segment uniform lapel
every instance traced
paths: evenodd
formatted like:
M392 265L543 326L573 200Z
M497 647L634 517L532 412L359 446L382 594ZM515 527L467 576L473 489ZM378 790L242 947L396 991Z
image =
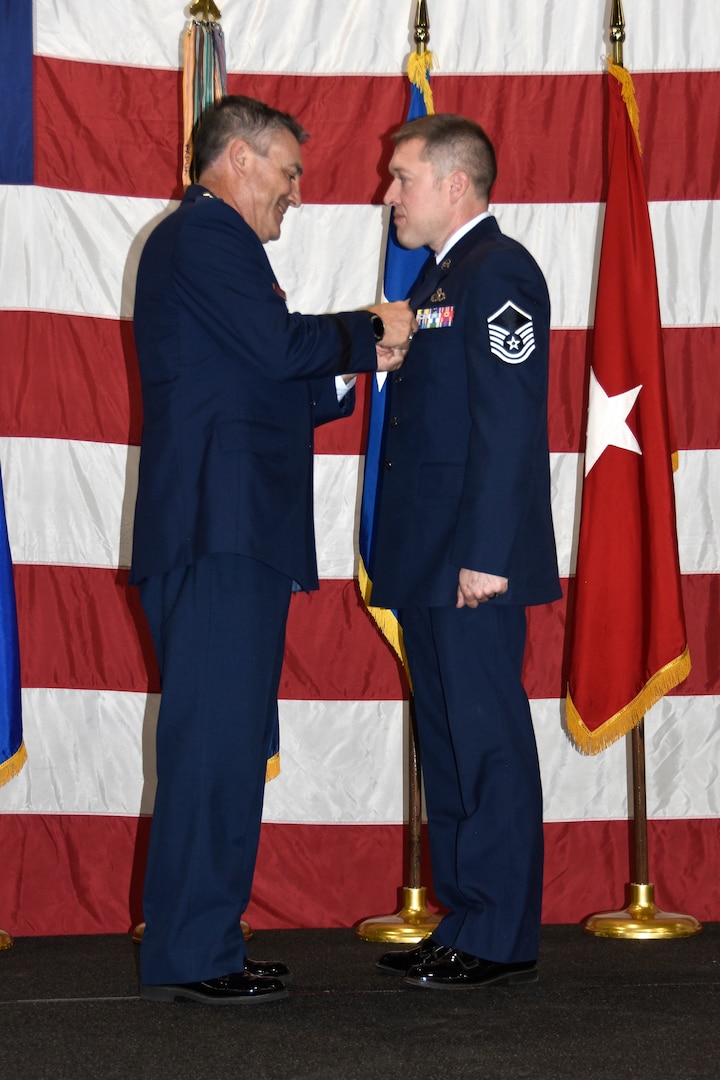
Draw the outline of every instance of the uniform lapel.
M430 251L426 260L423 264L414 282L409 291L409 296L420 285L436 265L436 257L434 253Z
M412 309L416 309L422 299L430 295L434 290L438 282L445 272L441 267L437 265L435 255L431 254L411 290L408 299L409 304Z
M499 232L495 218L491 216L482 220L456 243L438 265L434 253L430 256L410 292L408 299L410 307L415 310L429 299L432 303L432 296L444 278L459 262L467 251L471 249L485 233Z

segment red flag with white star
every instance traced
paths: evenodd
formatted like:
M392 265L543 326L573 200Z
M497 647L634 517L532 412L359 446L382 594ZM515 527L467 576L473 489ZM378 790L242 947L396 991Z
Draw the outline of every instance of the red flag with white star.
M669 419L654 250L637 134L637 111L631 77L622 67L609 67L608 184L588 391L588 416L574 610L569 623L568 728L579 748L594 754L630 731L656 701L689 675L690 663L681 590L672 470L673 447Z

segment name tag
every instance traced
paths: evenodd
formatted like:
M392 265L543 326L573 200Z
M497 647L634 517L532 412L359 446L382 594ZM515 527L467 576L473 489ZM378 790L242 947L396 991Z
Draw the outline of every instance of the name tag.
M416 316L419 330L442 328L453 326L454 316L454 306L438 306L433 307L418 309Z

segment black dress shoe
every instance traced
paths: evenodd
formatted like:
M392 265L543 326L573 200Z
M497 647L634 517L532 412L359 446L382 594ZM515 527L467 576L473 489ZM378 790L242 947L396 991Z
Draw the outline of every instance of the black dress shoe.
M140 997L145 1000L160 1002L184 1002L188 1001L213 1006L251 1004L257 1004L280 1000L288 997L288 992L283 983L277 978L255 976L246 971L201 981L174 985L140 984Z
M396 974L407 974L410 969L442 955L450 951L447 947L441 945L431 937L427 937L412 949L386 953L379 958L376 965L381 971Z
M257 977L266 977L283 979L287 980L290 976L290 970L284 963L277 961L261 960L253 961L248 958L245 962L245 972L250 975Z
M453 989L478 988L494 984L518 984L538 981L537 962L502 963L485 960L457 950L446 950L445 954L429 960L410 969L403 982L411 986L438 989Z

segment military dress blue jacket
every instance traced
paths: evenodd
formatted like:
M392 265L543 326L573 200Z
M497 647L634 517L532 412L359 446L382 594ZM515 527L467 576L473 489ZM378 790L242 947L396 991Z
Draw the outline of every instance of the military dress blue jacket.
M551 601L561 596L551 509L547 416L550 307L545 279L531 255L518 243L503 235L492 216L472 227L411 291L410 302L420 323L402 368L388 378L388 399L370 571L373 605L397 609L408 605L441 606L456 604L459 570L465 568L507 577L510 588L492 603L534 605Z
M197 184L188 189L179 207L153 230L142 252L137 278L134 327L141 378L144 421L134 526L131 578L132 582L182 567L210 553L237 553L262 561L309 590L318 586L313 519L313 427L353 410L353 391L338 405L334 375L376 369L375 341L367 311L321 316L290 314L260 239L234 209Z

